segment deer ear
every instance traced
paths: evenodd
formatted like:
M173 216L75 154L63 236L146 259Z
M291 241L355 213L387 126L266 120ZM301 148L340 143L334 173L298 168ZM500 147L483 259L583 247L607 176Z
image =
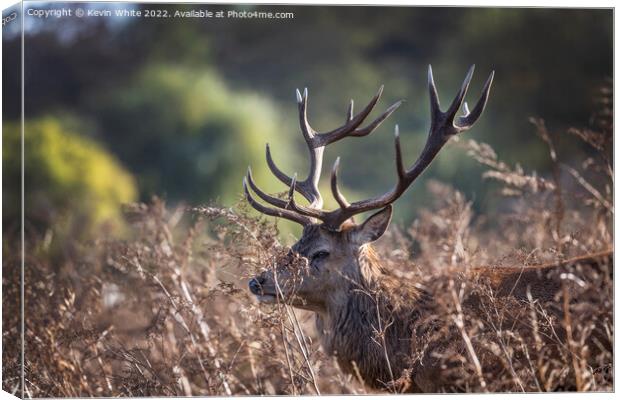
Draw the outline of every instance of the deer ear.
M378 239L384 234L388 227L392 216L392 206L389 205L373 215L372 215L362 224L356 227L353 233L353 240L361 245L367 243L372 242Z

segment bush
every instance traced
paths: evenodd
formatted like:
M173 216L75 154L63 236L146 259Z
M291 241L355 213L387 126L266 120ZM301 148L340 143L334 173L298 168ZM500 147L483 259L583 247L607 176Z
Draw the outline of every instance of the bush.
M148 199L153 195L163 196L169 201L209 201L215 199L225 204L237 199L241 190L241 179L248 165L254 165L258 180L266 172L263 147L267 141L273 144L276 159L285 170L291 160L289 138L298 138L294 133L289 136L282 133L282 125L276 108L270 100L255 93L237 92L226 86L217 74L212 71L169 65L148 66L138 74L130 86L115 89L104 95L96 102L95 114L105 133L102 137L138 177L139 188L143 198ZM267 189L282 188L270 179L264 179L273 186Z
M49 226L53 221L56 226L62 224L68 227L80 224L80 231L87 231L105 222L114 222L119 220L120 204L136 200L135 181L122 165L100 144L68 127L70 123L51 117L46 117L25 122L24 134L25 216L28 223L41 228ZM5 210L5 221L11 219L19 219L20 180L20 156L21 152L20 137L20 127L18 123L9 123L4 125L3 150L3 162L6 176L10 179L4 199L13 206Z

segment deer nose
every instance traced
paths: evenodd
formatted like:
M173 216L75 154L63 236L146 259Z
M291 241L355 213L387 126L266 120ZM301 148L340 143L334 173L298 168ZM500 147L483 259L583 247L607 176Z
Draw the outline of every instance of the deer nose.
M256 295L258 295L262 294L262 285L264 282L264 278L260 277L252 278L249 282L249 288L252 293Z

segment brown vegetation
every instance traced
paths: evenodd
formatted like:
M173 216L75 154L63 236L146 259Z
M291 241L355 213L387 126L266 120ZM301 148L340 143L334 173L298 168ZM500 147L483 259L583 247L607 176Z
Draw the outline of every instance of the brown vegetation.
M156 198L151 203L130 205L125 211L132 228L124 240L103 236L92 242L68 242L61 256L51 259L45 235L28 234L25 282L26 397L112 396L367 393L367 387L358 382L356 370L344 372L319 347L309 314L283 304L259 305L246 288L247 279L288 252L273 222L255 218L240 208L203 207L198 209L168 208ZM554 272L562 284L551 300L503 299L490 289L492 281L455 278L467 275L481 264L502 270L551 263L608 250L612 244L612 217L610 148L612 131L609 118L599 118L596 129L570 131L600 152L577 167L561 164L553 146L553 137L539 120L536 124L539 134L549 145L551 156L557 166L557 175L547 179L501 162L489 146L468 140L460 142L474 158L489 168L483 177L498 180L507 199L496 215L473 216L472 205L461 192L435 181L428 186L437 199L433 209L424 210L410 226L392 229L375 246L387 269L399 279L420 282L440 306L433 316L437 334L461 344L464 352L438 351L454 384L451 390L475 392L576 390L609 391L613 388L611 343L613 336L613 301L612 260L608 256L595 263L570 262ZM19 298L19 252L8 254L5 249L3 291L5 298ZM3 348L18 348L17 303L5 303ZM11 391L18 387L20 363L5 353L3 357L3 387ZM396 391L407 385L406 376L385 383L386 390ZM479 301L481 312L474 315L465 307L474 295ZM562 326L567 335L556 335L555 326ZM512 324L517 319L530 329Z

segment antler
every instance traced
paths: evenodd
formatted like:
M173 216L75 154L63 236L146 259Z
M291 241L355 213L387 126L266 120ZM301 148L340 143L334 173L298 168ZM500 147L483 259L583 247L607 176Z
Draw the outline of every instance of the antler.
M277 167L272 158L269 144L266 145L266 157L269 168L278 179L289 187L288 201L269 195L258 188L253 179L250 167L243 181L244 192L247 200L257 210L268 215L282 217L304 225L315 222L323 217L325 211L321 210L323 202L318 186L320 177L325 146L347 137L362 137L370 134L401 105L402 101L398 101L364 128L359 128L377 103L384 91L382 86L364 109L353 117L353 111L354 103L351 99L345 124L338 128L324 133L319 133L312 128L307 119L308 90L304 88L303 97L299 90L296 91L299 113L300 127L310 153L310 165L308 177L301 182L297 182L296 177L291 178ZM295 203L294 192L298 192L311 204L307 207ZM278 208L266 207L255 200L248 189L248 183L252 190L264 201Z
M468 108L467 103L463 103L468 88L474 72L474 65L470 68L459 92L446 112L441 111L431 67L429 64L428 75L428 84L430 97L431 125L426 143L419 157L411 167L405 170L403 164L398 125L395 129L395 143L396 165L398 180L394 187L386 193L377 197L348 204L346 202L338 189L337 176L339 165L339 159L337 159L332 170L331 181L332 192L341 208L327 213L321 218L330 229L338 229L342 223L357 214L371 210L385 207L398 199L433 160L440 150L450 138L471 128L481 115L487 103L494 72L492 72L484 85L481 96L471 113ZM464 115L455 119L457 113L463 104Z
M366 108L355 117L352 117L352 102L348 112L347 123L340 128L323 134L317 134L308 124L306 116L307 90L302 97L297 91L300 114L300 124L311 154L311 169L307 179L297 184L295 178L290 178L279 170L274 164L267 146L267 160L272 171L279 179L290 187L288 201L276 198L259 190L254 183L249 170L246 178L252 188L260 198L281 209L273 209L260 205L251 196L244 181L245 192L249 202L258 210L269 215L277 215L305 225L320 220L327 229L339 230L342 224L355 215L371 210L385 207L397 200L427 167L450 138L471 128L482 114L487 102L494 75L493 71L484 85L481 96L471 113L464 99L474 72L474 65L470 68L459 91L446 112L441 110L430 64L428 74L428 83L430 99L431 125L426 143L420 155L410 168L404 169L398 126L395 130L396 167L398 180L394 187L383 195L349 204L338 188L338 173L340 158L336 158L331 175L331 191L340 208L331 211L322 210L322 199L318 190L318 182L321 168L324 146L347 136L367 136L402 103L398 101L367 127L362 129L357 129L377 102L382 91L382 87ZM297 205L292 197L295 191L299 192L312 204L308 207ZM462 116L455 116L462 106L464 111Z

